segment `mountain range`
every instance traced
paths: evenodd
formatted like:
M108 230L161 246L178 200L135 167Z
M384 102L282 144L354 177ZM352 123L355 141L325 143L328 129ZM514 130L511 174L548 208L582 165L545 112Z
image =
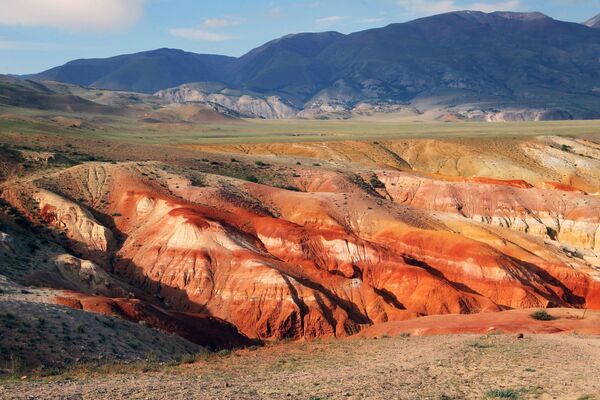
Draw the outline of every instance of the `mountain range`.
M514 118L554 119L600 117L600 30L592 28L598 24L598 16L583 24L559 21L540 13L532 13L459 11L347 34L331 32L291 34L269 42L238 58L191 53L180 50L162 49L104 59L75 60L27 78L59 81L97 88L153 93L174 101L206 101L204 97L213 95L209 101L223 106L223 95L234 111L250 117L284 118L292 116L348 115L359 110L370 112L392 106L406 106L420 112L434 108L452 110L463 116L489 119L500 114ZM206 89L218 87L218 93Z

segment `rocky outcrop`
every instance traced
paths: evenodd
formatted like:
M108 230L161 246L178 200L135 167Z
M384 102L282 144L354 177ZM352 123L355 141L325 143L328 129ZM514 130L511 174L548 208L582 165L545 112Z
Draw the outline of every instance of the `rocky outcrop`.
M0 248L3 252L14 253L14 250L12 244L12 240L10 236L6 233L0 231Z
M474 315L453 315L431 316L405 321L396 321L375 325L362 331L359 336L371 338L375 337L405 335L417 336L447 334L476 334L483 335L496 333L543 334L569 333L573 334L596 335L600 334L600 312L567 309L552 309L549 313L554 319L547 321L539 320L532 318L531 314L538 310L532 309L530 310L514 310Z
M53 261L56 268L61 278L74 285L73 288L89 291L93 293L99 293L106 296L127 296L128 293L119 282L116 282L114 278L100 267L89 260L80 259L71 255L65 254L60 254Z
M135 323L178 335L194 343L212 350L231 349L251 345L255 343L243 335L231 324L217 318L196 314L171 312L137 299L119 298L111 298L99 296L88 296L73 292L69 292L56 298L55 302L72 308L105 315L118 317Z
M482 180L486 183L452 182L417 176L411 174L384 172L378 177L386 186L386 191L394 201L423 209L453 214L480 222L521 231L551 240L555 240L580 248L600 251L600 197L588 196L583 192L532 188L525 185L516 185L510 181L499 183L493 180ZM547 183L545 187L558 187ZM480 178L474 182L483 182Z
M536 121L569 120L573 119L573 115L567 111L562 109L533 109L527 108L515 109L508 108L504 109L485 110L479 109L462 110L458 109L454 110L450 109L460 117L466 119L477 121L494 122Z
M600 29L600 14L597 15L584 22L584 26L585 25L592 28L599 29Z
M68 200L56 194L46 190L40 189L34 196L39 208L40 216L49 224L64 232L68 238L76 242L75 248L88 257L103 259L108 255L114 244L114 239L111 231L96 221L90 212L77 203Z
M192 84L185 84L175 88L162 90L156 93L155 96L168 101L176 103L201 103L212 107L217 111L226 111L243 117L254 118L279 119L294 117L298 111L292 106L277 96L263 96L256 94L242 92L230 89L218 84L204 83Z

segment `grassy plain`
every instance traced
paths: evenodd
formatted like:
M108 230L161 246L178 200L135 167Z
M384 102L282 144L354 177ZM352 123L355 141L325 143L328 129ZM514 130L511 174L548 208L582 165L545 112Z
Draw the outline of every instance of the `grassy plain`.
M418 138L467 138L514 137L548 135L584 136L600 134L600 120L492 123L476 122L427 122L406 120L392 121L377 118L354 120L233 120L229 123L150 123L135 117L112 115L61 113L10 108L0 110L0 133L15 133L29 135L59 135L68 137L122 141L130 143L159 144L226 144L249 143L285 143L315 141L354 140L384 140ZM85 122L80 128L68 127L52 120L57 116L80 119Z

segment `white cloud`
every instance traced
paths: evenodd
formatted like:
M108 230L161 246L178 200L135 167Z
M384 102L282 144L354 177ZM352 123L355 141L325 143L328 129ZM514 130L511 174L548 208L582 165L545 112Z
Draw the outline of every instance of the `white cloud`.
M39 26L50 27L74 31L107 31L124 29L134 24L142 14L145 0L0 0L0 25L11 26Z
M284 16L282 9L279 7L275 7L269 10L266 17L268 20L275 21L283 20Z
M169 29L169 33L174 36L180 37L185 39L199 41L225 41L234 39L237 37L232 35L224 33L210 31L208 30L196 28L173 28Z
M0 39L0 50L25 50L32 49L32 44L28 42L23 42L10 40Z
M457 4L457 0L397 0L397 4L404 8L409 13L415 15L429 15L449 12L461 10L476 10L485 12L500 11L513 11L521 6L520 0L508 0L492 2L478 2Z
M214 18L210 19L206 19L196 28L172 28L167 31L174 36L190 40L201 41L225 41L235 39L238 37L237 36L217 31L220 29L237 25L243 22L244 20L240 18Z
M345 17L335 15L337 16L330 16L316 19L315 22L318 25L324 26L328 26L336 24L345 19Z
M431 0L397 0L397 3L402 7L408 12L414 14L435 14L448 12L455 11L459 9L456 5L454 0L443 0L439 1Z
M362 23L374 23L381 22L386 20L386 18L380 17L370 17L368 18L364 18L359 21Z
M207 19L202 23L202 27L204 28L211 29L227 27L232 26L238 25L243 21L240 19L235 18L227 19L218 19L214 18L216 19Z

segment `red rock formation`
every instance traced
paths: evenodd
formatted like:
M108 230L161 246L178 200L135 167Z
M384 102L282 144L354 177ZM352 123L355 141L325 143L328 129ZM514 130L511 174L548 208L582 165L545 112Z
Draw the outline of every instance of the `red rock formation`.
M219 349L241 347L253 344L251 340L239 333L236 327L226 321L210 316L190 313L170 312L137 299L115 298L110 298L99 296L89 296L78 293L71 292L54 299L56 303L73 308L115 317L119 317L137 323L143 323L153 328L179 335L195 343L211 349Z
M564 184L557 182L542 182L539 186L540 188L547 189L552 189L571 192L584 193L584 192L570 185Z
M385 183L387 192L396 202L427 210L453 214L485 223L517 230L583 248L591 249L596 251L600 250L600 198L596 196L588 196L578 190L566 191L562 185L556 185L560 190L515 187L486 180L486 184L459 183L422 177L407 173L383 172L379 179Z
M480 177L474 177L472 178L466 178L465 181L469 182L487 184L499 185L508 186L519 188L524 188L526 189L534 186L523 180L503 180L490 178Z
M441 315L424 317L405 321L397 321L374 325L362 331L358 336L362 337L370 337L393 336L404 334L409 334L415 336L443 334L486 334L495 332L502 333L550 334L559 333L574 333L588 335L600 335L600 313L595 311L564 309L548 309L549 314L557 319L546 321L536 320L530 316L537 309L514 310L495 313L489 313L465 315Z
M314 192L296 192L207 174L207 185L198 188L183 178L151 166L104 164L102 174L89 166L74 167L52 178L54 183L86 176L85 192L68 193L72 198L83 197L88 204L100 204L99 198L109 197L101 213L112 218L114 229L122 239L112 254L112 272L149 294L163 300L165 307L182 312L214 316L234 324L243 334L253 338L286 338L344 336L358 332L366 326L434 314L491 312L507 309L556 306L600 308L600 286L592 268L583 259L571 258L554 245L546 244L532 236L497 228L484 230L485 225L473 220L514 228L527 225L527 232L543 234L553 221L558 224L556 238L592 248L598 222L597 201L582 194L538 189L519 181L506 183L477 179L468 183L431 179L410 173L386 172L378 175L393 203L373 194L373 190L331 171L322 183L303 185ZM108 313L131 302L102 301ZM63 228L87 238L76 230L88 225L64 223ZM111 177L96 183L97 176Z

